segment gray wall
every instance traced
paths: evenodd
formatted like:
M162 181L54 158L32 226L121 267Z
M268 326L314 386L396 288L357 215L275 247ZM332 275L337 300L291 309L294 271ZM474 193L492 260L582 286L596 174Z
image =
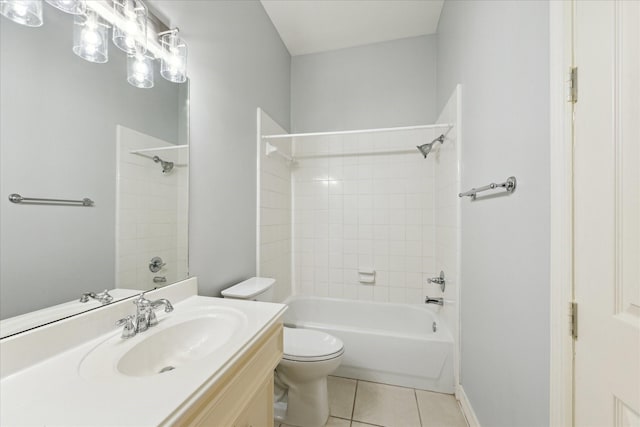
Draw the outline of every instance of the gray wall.
M467 199L462 201L461 341L462 353L462 384L481 424L485 426L541 426L549 424L549 197L549 75L548 1L452 1L445 2L438 29L438 106L444 105L456 83L462 83L462 188L466 189L515 175L519 186L513 195L470 203Z
M131 87L126 80L126 55L110 44L110 58L107 64L91 64L71 53L73 17L45 4L43 27L27 28L0 17L0 235L0 317L4 318L78 298L82 292L115 287L115 172L116 124L120 124L171 142L178 142L179 85L163 81L156 68L156 85L151 91ZM96 207L25 206L8 203L7 196L14 192L30 197L72 198L91 197Z
M291 116L292 132L304 132L388 127L432 123L436 118L435 100L436 94L436 36L421 36L314 54L292 57L291 76Z
M191 129L190 166L190 273L199 277L200 295L217 295L222 288L256 274L256 108L261 107L284 127L289 128L290 56L260 3L255 1L179 1L154 1L154 6L171 19L171 24L180 27L189 47L188 72L191 79L190 118Z

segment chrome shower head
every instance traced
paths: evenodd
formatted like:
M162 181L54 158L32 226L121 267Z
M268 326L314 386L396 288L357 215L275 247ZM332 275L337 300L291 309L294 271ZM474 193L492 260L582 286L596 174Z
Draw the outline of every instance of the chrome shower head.
M445 138L444 134L441 134L441 135L432 141L433 142L422 144L424 145L417 146L418 150L421 152L425 159L429 153L432 149L434 144L437 142L443 143Z
M165 161L158 157L159 156L154 156L152 160L156 163L160 163L162 167L162 172L164 173L168 173L172 170L174 166L174 162Z

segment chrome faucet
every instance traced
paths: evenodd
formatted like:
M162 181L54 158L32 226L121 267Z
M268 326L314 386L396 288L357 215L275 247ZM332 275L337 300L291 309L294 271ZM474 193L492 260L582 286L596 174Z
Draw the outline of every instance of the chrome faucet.
M102 305L106 305L113 301L113 297L112 297L105 288L104 292L97 294L93 292L86 292L81 295L79 302L84 303L88 302L90 298L98 300Z
M148 327L154 326L158 324L157 318L155 314L155 310L160 307L164 305L164 312L168 313L173 311L173 307L171 303L166 299L161 299L151 302L151 304L148 321Z
M436 304L442 306L444 305L444 300L442 297L434 298L427 296L425 300L425 303L428 304Z
M116 326L124 326L122 334L122 338L131 338L137 334L145 331L150 327L157 325L158 321L154 311L163 305L166 313L173 311L173 305L166 299L159 299L155 301L147 300L144 292L132 302L136 305L136 315L130 315L116 322Z
M149 326L149 319L151 311L151 301L144 296L146 292L142 292L138 298L133 301L136 306L136 313L134 321L135 328L137 333L143 332L147 330Z

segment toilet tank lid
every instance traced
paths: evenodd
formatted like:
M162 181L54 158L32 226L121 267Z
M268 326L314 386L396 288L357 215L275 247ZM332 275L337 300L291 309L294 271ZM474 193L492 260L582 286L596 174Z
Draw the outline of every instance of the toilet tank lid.
M224 297L244 299L250 299L268 290L275 283L275 279L262 277L253 277L226 289L221 292Z

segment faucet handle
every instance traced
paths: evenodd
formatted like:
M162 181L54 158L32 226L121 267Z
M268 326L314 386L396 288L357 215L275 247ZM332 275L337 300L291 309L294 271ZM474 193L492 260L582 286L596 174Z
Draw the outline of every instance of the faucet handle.
M157 325L158 323L157 317L153 309L149 311L148 318L148 327L152 327Z
M136 316L132 315L128 315L127 317L117 320L115 323L116 326L125 326L121 335L124 339L132 337L136 335L136 328L133 322Z
M434 283L440 285L441 291L444 292L445 290L446 281L445 279L445 275L443 271L441 271L439 277L429 278L427 280L428 283Z

